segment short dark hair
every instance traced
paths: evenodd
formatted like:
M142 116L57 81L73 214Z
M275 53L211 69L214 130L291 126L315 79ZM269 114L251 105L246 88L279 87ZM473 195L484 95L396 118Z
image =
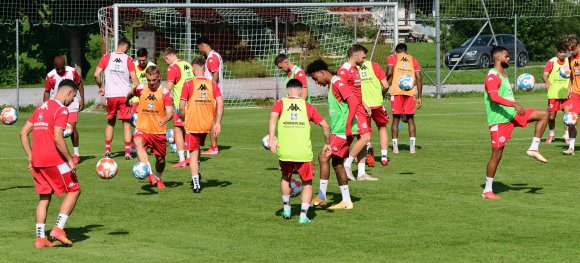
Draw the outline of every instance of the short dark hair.
M137 57L147 57L148 55L148 51L147 49L142 47L143 48L139 48L136 53Z
M191 64L194 65L203 66L201 67L205 66L205 59L202 57L197 57L195 58L194 58Z
M302 82L296 79L292 79L288 81L286 85L286 88L299 88L299 89L303 88L303 86Z
M498 46L493 47L491 51L491 55L494 56L495 56L495 54L505 51L507 51L507 49L505 47L501 46L498 45Z
M580 40L578 36L574 34L571 34L567 36L566 41L566 45L569 49L576 45L580 44Z
M281 54L277 55L274 61L274 64L277 65L281 63L285 60L289 58L288 57L286 54Z
M172 47L167 47L164 52L165 57L166 56L172 54L172 55L176 55L176 50Z
M78 90L78 84L74 81L70 79L64 79L59 83L58 88L59 89L64 86L66 86L70 87L75 90Z
M314 61L307 66L307 74L310 75L311 75L316 72L321 71L328 71L328 64L321 59L318 59Z
M154 65L150 66L146 69L146 74L151 75L155 74L160 75L160 72L159 67L158 67Z
M408 47L407 46L405 43L401 43L397 44L395 48L395 52L407 52Z
M131 43L128 38L124 37L120 38L118 41L118 45L127 45L129 49L131 47Z
M206 44L210 46L211 48L212 46L212 44L210 40L206 37L202 37L204 36L200 37L196 40L196 45Z
M368 51L368 49L363 46L359 44L355 44L350 48L348 49L347 53L348 57L352 57L353 54L361 51L366 54Z
M559 41L555 43L555 45L556 51L561 52L565 52L567 51L566 44L566 43L562 41Z

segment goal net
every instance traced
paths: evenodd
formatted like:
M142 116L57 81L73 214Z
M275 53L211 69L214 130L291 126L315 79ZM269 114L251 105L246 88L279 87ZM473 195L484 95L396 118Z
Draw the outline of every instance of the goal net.
M274 63L274 59L278 53L288 54L291 62L305 69L312 60L323 58L334 70L346 61L346 50L356 42L370 49L367 57L385 67L387 58L397 40L397 3L376 3L370 2L361 7L342 3L328 4L267 4L258 5L232 4L122 4L101 8L98 14L102 38L103 52L112 52L115 48L115 39L125 36L132 41L132 48L128 53L133 56L139 48L144 47L149 50L150 59L159 66L164 77L167 66L163 58L163 52L166 47L176 48L179 58L189 61L200 55L195 44L196 39L202 36L210 40L213 49L221 55L224 63L224 82L223 95L227 107L241 107L254 106L265 100L281 98L285 95L284 83L285 73L278 70ZM308 78L311 97L320 100L326 98L326 89L315 84L312 80Z

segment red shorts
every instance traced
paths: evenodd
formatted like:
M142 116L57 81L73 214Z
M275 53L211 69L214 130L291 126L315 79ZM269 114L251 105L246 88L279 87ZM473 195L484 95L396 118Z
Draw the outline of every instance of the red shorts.
M126 98L124 97L115 97L111 98L107 98L107 118L108 120L112 120L118 117L118 119L123 120L130 120L131 118L131 109L125 105Z
M492 148L499 148L504 146L511 137L514 127L526 127L528 123L529 116L537 109L530 108L525 110L525 115L521 116L516 114L516 115L512 121L505 123L496 124L489 126L492 146Z
M180 117L178 116L176 111L174 111L173 118L173 120L174 126L183 127L183 123Z
M331 134L330 136L330 140L331 154L337 156L337 157L346 158L349 156L349 149L354 139L354 136L337 135Z
M80 187L76 174L73 173L67 163L62 164L57 166L47 167L32 167L32 173L35 183L36 192L39 194L51 194L56 193L59 197L64 193L79 191Z
M572 93L570 98L566 100L563 104L563 106L568 107L570 107L570 112L576 113L580 113L580 94L576 93Z
M355 115L358 129L358 134L363 134L372 132L371 125L370 127L370 122L368 121L368 117L365 110L363 105L360 105Z
M566 102L566 99L548 99L548 105L547 109L548 111L553 112L562 111L564 107L564 103Z
M134 102L133 104L132 102L131 113L132 114L138 113L137 112L139 104L139 102Z
M307 162L299 162L283 161L279 161L283 177L285 175L289 178L291 178L293 174L293 171L296 170L300 176L300 177L303 182L312 180L314 177L314 163L313 161Z
M144 147L149 147L154 155L161 156L165 156L166 154L166 147L167 139L165 134L149 134L142 131L136 130L135 134L133 136L133 140L138 137L141 137L143 140Z
M78 112L69 112L68 117L68 118L67 122L70 123L77 123L78 121Z
M189 151L193 151L201 149L200 148L200 146L204 146L207 133L186 133L185 138L185 149Z
M399 95L393 95L395 96L391 96L391 104L392 114L396 115L405 114L415 114L415 97L413 96Z
M367 121L370 125L372 119L378 127L382 127L386 126L389 122L389 117L385 110L383 106L377 106L379 107L375 107L371 108L371 116L367 116Z

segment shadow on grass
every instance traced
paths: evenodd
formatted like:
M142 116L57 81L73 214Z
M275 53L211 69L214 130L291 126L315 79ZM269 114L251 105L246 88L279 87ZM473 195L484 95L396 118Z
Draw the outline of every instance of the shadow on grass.
M79 163L80 165L83 162L87 160L94 159L96 158L96 156L92 156L93 155L89 156L80 156Z
M214 179L209 179L211 180L202 181L202 186L203 188L220 187L227 187L233 184L229 181L221 181Z
M398 173L401 175L413 175L416 173L412 172L411 172L407 171L409 172L404 172Z
M266 171L280 171L280 168L278 167L268 167L270 168L265 168Z
M156 192L157 187L155 186L153 186L149 183L145 183L141 188L141 189L146 192L137 193L137 195L147 195L158 194L157 190ZM166 188L175 188L183 185L183 183L181 182L168 181L164 181Z
M125 235L129 234L129 232L124 230L118 230L120 231L115 231L107 233L110 235Z
M527 185L529 184L520 183L509 185L499 182L494 182L493 187L494 192L497 194L504 192L513 191L525 191L525 193L532 194L543 194L543 193L538 192L544 188L542 187L532 187ZM482 190L485 186L485 184L481 184L481 185Z
M22 189L33 188L33 186L10 186L12 187L0 188L0 191L5 191L13 189Z
M410 151L410 146L407 144L399 144L398 149L399 147L399 151ZM415 146L417 150L423 149L422 148L422 146L417 145Z
M65 230L69 239L73 242L80 242L90 238L87 234L88 233L93 229L103 227L103 225L99 224L94 224L90 225L87 225L83 227L73 228L66 228Z

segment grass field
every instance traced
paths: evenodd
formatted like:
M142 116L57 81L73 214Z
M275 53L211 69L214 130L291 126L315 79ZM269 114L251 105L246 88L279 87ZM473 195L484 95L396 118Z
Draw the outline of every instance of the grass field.
M350 188L354 203L354 210L333 212L321 209L310 210L311 224L298 225L299 199L292 199L295 216L290 220L283 220L279 215L282 206L279 191L279 173L276 158L260 146L260 139L266 134L269 109L230 109L225 112L220 155L203 159L202 168L204 189L201 194L193 194L188 185L190 178L187 170L168 168L164 175L168 188L160 191L132 177L130 170L135 161L126 161L118 154L119 174L112 180L101 180L94 172L96 161L102 156L104 115L100 113L84 113L80 115L81 149L82 161L77 169L83 193L65 231L75 243L74 248L34 249L34 214L37 198L17 133L30 113L23 113L15 126L0 126L0 173L2 180L0 187L0 233L2 262L157 262L486 262L573 262L580 257L580 241L578 187L578 156L563 156L564 141L539 147L551 163L543 165L524 155L531 140L533 127L517 129L505 150L494 187L503 200L498 201L482 200L481 194L490 147L481 95L438 100L426 98L416 117L418 153L414 155L408 153L406 129L400 133L401 154L390 154L391 166L369 168L367 172L381 179L376 182L350 182ZM517 94L518 102L526 107L545 108L545 94ZM333 172L329 186L329 200L340 201L340 194ZM61 198L54 198L47 221L47 230L53 225ZM314 151L319 152L323 141L319 127L312 127ZM118 124L112 150L121 151L121 128ZM557 136L563 134L562 126L558 120ZM177 157L172 153L168 158L171 165ZM326 116L326 106L316 106ZM373 142L378 148L378 138L374 135Z

